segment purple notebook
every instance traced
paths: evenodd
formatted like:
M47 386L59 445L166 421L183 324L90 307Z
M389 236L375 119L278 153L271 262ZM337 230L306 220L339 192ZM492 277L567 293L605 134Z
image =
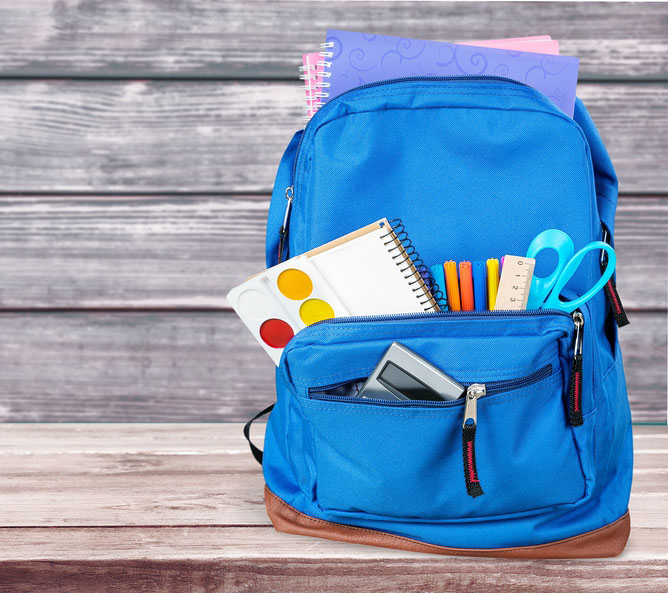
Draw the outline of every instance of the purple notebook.
M328 30L325 60L331 62L329 96L326 101L354 87L377 81L405 76L462 75L490 75L506 77L530 85L544 94L569 116L573 117L579 60L574 57L515 51L500 49L368 34L337 30Z

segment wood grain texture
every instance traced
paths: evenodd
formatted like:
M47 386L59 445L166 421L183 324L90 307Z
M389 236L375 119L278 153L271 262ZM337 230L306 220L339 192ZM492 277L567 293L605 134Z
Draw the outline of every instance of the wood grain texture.
M328 554L337 542L331 542L330 546L323 549L323 557L287 558L279 554L266 558L217 558L213 560L180 559L165 561L142 560L9 561L0 565L0 593L88 593L92 591L140 591L148 593L313 593L316 586L318 593L347 593L360 590L370 593L387 593L390 586L392 592L421 593L428 591L446 591L450 593L485 593L491 590L502 590L508 593L553 593L555 586L566 587L570 593L608 593L634 591L646 593L663 593L667 585L665 559L618 558L613 561L515 561L494 559L490 562L467 558L369 558L353 547L342 554ZM219 550L238 546L242 552L255 546L278 548L277 534L248 529L210 530L202 539L198 531L162 529L113 536L128 549L146 549L148 543L164 538L188 551L187 541ZM80 534L74 541L83 547L89 541L107 541L95 531L89 535ZM650 548L657 535L638 532L635 536L643 548ZM290 540L292 550L303 547L303 541ZM32 538L51 536L37 529ZM310 545L309 552L321 552L320 546ZM69 533L57 533L57 543Z
M0 81L0 193L29 192L136 193L157 192L270 193L279 159L293 132L302 126L299 83L274 82L74 81L4 81ZM660 158L668 152L668 137L664 132L668 123L668 84L608 84L582 83L578 89L599 128L618 171L622 193L664 193L668 185L668 173Z
M632 309L665 309L668 303L668 283L665 278L668 267L668 241L659 239L668 237L668 198L650 198L637 200L623 197L619 199L615 222L614 240L617 257L617 286L624 305Z
M38 313L0 314L0 331L4 338L0 346L0 365L8 374L0 375L0 419L7 421L145 421L149 422L172 421L200 422L244 419L249 411L263 408L273 400L274 365L233 313L121 313L70 313L58 314Z
M667 19L661 4L529 3L461 2L424 3L408 2L280 2L269 0L251 2L192 0L157 2L149 0L121 0L112 4L95 0L25 0L0 4L0 75L11 76L194 77L293 78L300 54L318 49L328 27L420 38L445 40L478 39L522 36L529 32L548 32L561 42L562 53L579 56L581 78L667 78L666 54L668 50Z
M196 422L245 420L274 401L274 366L234 313L142 313L120 312L40 313L0 313L0 421L11 422L125 421L144 422ZM633 313L630 325L620 331L634 421L666 422L666 313Z
M169 309L193 307L225 308L227 291L264 267L264 246L268 196L259 195L201 197L73 197L5 198L0 201L0 268L3 272L0 288L0 308L138 308ZM668 244L656 238L668 236L668 198L623 197L619 203L615 235L618 258L618 288L625 306L631 309L666 309L668 298L664 272L668 264Z
M263 509L261 470L246 450L239 423L215 426L203 425L6 425L0 437L0 462L10 473L0 486L0 593L72 593L114 590L170 592L312 591L339 592L355 589L383 593L387 591L485 591L501 586L505 592L552 591L556 585L574 591L599 592L635 590L662 592L668 583L668 509L665 498L668 433L666 427L634 426L635 468L630 504L632 531L626 550L617 558L600 560L511 561L498 559L449 558L286 535L273 530ZM251 484L246 499L239 498L239 481ZM650 488L651 484L663 485L662 490Z
M126 424L66 425L4 424L0 441L0 456L4 479L0 484L0 528L19 527L96 527L185 526L254 527L269 526L262 497L263 481L259 465L255 462L242 435L241 424ZM634 490L642 494L632 499L633 528L650 529L668 523L668 506L660 502L668 488L668 471L663 462L668 448L668 430L664 427L635 426ZM253 426L253 441L262 448L264 424ZM4 551L0 536L0 558Z
M268 196L160 197L138 197L104 198L88 197L58 198L49 196L41 198L0 199L0 267L4 271L0 294L0 307L9 308L59 307L66 308L139 308L227 307L225 295L231 288L265 267L264 246Z

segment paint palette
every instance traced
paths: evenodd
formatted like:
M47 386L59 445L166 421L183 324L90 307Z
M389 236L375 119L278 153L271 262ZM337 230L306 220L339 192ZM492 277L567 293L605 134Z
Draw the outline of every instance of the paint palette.
M228 301L246 325L273 360L278 365L283 349L299 329L325 319L349 315L347 310L309 260L306 255L301 255L275 266L253 277L230 291L227 296Z

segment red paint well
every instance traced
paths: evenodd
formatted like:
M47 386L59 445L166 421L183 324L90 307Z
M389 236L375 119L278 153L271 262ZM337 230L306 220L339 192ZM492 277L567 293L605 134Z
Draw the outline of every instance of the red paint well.
M259 331L261 339L269 346L273 348L284 348L294 335L293 328L283 320L273 318L266 321L262 324Z

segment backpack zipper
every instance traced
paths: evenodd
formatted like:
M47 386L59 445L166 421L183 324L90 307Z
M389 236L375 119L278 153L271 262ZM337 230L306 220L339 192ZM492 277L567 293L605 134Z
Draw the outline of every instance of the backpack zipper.
M395 407L418 407L422 406L437 407L455 407L465 401L463 395L460 399L439 401L425 400L388 400L369 398L362 398L353 396L327 395L325 392L347 384L365 380L365 376L356 379L352 379L314 388L308 390L310 398L325 401L357 403ZM552 365L548 364L531 374L515 379L486 382L486 395L496 395L531 385L538 382L552 374ZM462 382L462 385L468 389L477 383Z
M583 424L582 403L582 360L584 329L584 317L580 311L576 310L572 315L575 326L575 333L573 349L573 359L570 376L569 393L569 421L572 426L579 426Z
M289 185L285 191L285 195L287 202L282 225L279 230L278 256L277 263L279 264L283 261L282 256L287 235L287 227L291 210L292 203L294 198L294 185Z
M489 75L453 75L449 76L412 76L389 79L365 84L349 89L333 98L318 110L304 128L304 132L301 137L297 146L293 163L293 181L296 176L297 161L302 143L307 131L318 114L324 111L329 105L354 92L370 88L405 82L424 82L469 81L493 81L505 83L509 83L525 87L540 93L537 89L527 84L505 77Z
M475 437L477 426L477 401L480 397L485 396L487 392L485 384L472 384L467 388L465 396L466 400L463 423L462 424L462 441L463 463L466 488L468 495L474 498L484 494L480 482L477 469L475 454Z
M407 313L353 316L329 318L312 324L300 330L285 348L284 353L290 349L294 348L297 343L316 328L323 325L333 325L349 323L383 322L419 320L439 319L455 319L460 320L485 317L538 317L546 315L556 315L571 318L570 314L558 309L538 309L534 310L508 310L500 311L492 310L456 311L438 311Z
M404 82L472 81L476 80L509 83L519 86L525 87L540 93L537 89L529 85L506 77L486 75L455 75L451 76L414 76L389 79L366 84L352 88L336 96L320 108L307 123L297 145L293 161L292 176L293 183L286 188L286 194L287 202L284 215L284 221L279 233L279 244L278 263L283 262L283 251L287 237L287 227L294 197L294 183L296 179L297 163L300 151L306 132L310 127L315 118L329 106L348 94L369 88Z

